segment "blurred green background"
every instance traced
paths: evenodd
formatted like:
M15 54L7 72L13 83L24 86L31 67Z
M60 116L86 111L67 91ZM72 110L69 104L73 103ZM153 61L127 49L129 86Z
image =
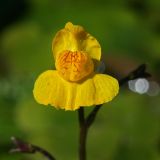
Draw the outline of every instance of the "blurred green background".
M52 40L56 32L60 29L69 21L84 26L87 31L96 37L99 41L106 58L105 60L110 68L110 72L114 70L114 75L124 76L130 70L142 63L147 63L149 70L154 76L154 80L159 81L160 67L160 0L154 0L77 0L16 0L1 0L0 3L0 100L0 160L39 160L44 158L38 154L34 155L8 154L8 150L12 147L10 137L15 136L42 147L54 154L57 160L78 160L77 152L78 144L78 131L77 112L68 112L57 110L52 107L47 107L37 104L33 98L32 91L35 79L41 73L46 70L54 68L54 62L51 49ZM151 97L147 95L140 95L132 92L127 88L121 88L119 95L111 102L105 105L99 112L94 124L89 131L87 148L88 156L88 160L160 160L160 96ZM91 108L85 110L89 112Z

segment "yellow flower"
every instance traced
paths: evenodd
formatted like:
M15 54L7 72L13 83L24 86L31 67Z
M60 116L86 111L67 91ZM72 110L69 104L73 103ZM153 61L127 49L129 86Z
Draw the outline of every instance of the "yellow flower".
M112 100L117 94L119 89L118 81L114 78L108 75L95 73L94 70L95 62L100 61L101 55L101 48L99 42L95 38L85 31L83 27L78 25L74 25L69 22L65 26L65 28L58 31L53 41L52 47L53 53L55 60L55 65L57 70L48 70L41 74L38 78L35 83L33 92L35 98L38 103L46 105L50 104L51 105L57 108L68 110L75 110L82 106L89 106L101 104L105 103Z

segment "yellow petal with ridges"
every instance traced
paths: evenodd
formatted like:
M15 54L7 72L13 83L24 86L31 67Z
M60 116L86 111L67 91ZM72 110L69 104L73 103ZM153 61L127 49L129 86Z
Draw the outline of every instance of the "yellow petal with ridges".
M79 108L81 106L88 106L102 104L111 100L117 95L119 88L119 86L117 80L110 76L102 74L96 74L81 83L77 83L69 82L60 77L57 71L52 70L48 70L40 75L36 81L35 83L34 90L33 89L34 96L37 102L41 104L47 105L49 104L57 108L68 110L75 110Z
M62 52L66 50L72 51L73 52L78 51L82 51L89 55L92 58L96 60L100 60L101 56L101 47L99 43L95 38L85 31L83 27L78 25L74 25L70 22L68 22L67 24L66 22L65 28L58 31L56 35L53 40L52 47L53 54L55 58Z

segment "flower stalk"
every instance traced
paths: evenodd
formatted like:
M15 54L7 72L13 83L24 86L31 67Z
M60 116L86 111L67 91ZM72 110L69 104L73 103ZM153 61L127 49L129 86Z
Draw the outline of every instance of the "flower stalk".
M88 130L86 124L84 112L84 108L81 107L78 111L79 119L80 132L79 143L79 159L82 160L86 160L86 144L87 132Z

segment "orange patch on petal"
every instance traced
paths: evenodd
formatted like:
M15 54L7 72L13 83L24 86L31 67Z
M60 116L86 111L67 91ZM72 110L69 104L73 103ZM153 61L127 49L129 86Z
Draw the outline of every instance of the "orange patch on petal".
M61 76L65 79L69 81L74 81L72 82L78 81L92 73L94 69L94 65L93 62L89 56L85 53L81 51L74 51L76 52L68 51L63 51L56 60L56 67L60 76Z

